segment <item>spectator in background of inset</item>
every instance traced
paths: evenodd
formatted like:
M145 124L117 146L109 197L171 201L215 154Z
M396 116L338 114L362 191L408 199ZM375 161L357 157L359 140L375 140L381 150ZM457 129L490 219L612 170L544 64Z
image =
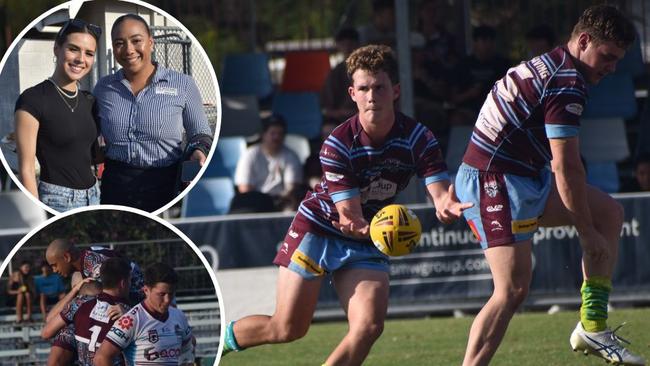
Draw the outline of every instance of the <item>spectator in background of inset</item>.
M542 24L529 29L525 36L528 55L528 59L551 51L555 47L556 37L554 30L549 26L545 24Z
M639 156L635 161L634 180L625 185L621 190L621 192L645 192L650 191L650 152Z
M16 313L16 322L18 323L31 321L34 284L31 274L31 264L27 261L22 261L17 271L13 271L7 283L7 292L10 296L7 305L15 305ZM23 313L23 306L25 309L25 313Z
M285 146L284 141L287 130L286 121L280 115L272 115L262 121L262 127L261 142L250 147L243 153L237 165L234 180L239 194L244 194L255 191L270 195L277 202L288 195L292 190L303 183L303 177L302 166L296 153Z
M52 272L51 268L47 262L43 261L40 266L42 275L34 277L35 287L35 291L38 296L40 310L43 315L43 319L45 322L48 307L54 305L65 296L65 285L61 276Z
M339 125L357 112L356 104L352 100L348 92L350 81L347 74L345 62L342 61L331 70L327 77L321 93L321 103L323 114L326 120L331 120L336 121ZM359 45L359 33L353 28L343 28L335 35L336 46L337 50L344 56L344 61Z
M368 24L358 28L360 45L381 44L391 46L395 46L395 17L394 0L372 0L372 9L371 22Z
M472 53L461 61L453 73L455 78L452 87L452 96L451 100L455 107L450 116L450 125L470 125L474 123L482 105L495 82L506 73L510 65L510 61L497 53L496 44L496 30L489 26L479 26L474 29L472 36L473 40Z

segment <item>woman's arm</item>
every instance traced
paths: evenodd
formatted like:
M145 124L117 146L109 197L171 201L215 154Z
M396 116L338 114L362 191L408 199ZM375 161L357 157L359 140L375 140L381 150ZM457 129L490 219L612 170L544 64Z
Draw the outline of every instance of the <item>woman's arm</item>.
M19 176L22 183L25 187L34 197L38 198L38 193L35 169L36 153L37 136L39 128L39 122L28 112L18 109L15 113L15 124L18 160L19 166Z

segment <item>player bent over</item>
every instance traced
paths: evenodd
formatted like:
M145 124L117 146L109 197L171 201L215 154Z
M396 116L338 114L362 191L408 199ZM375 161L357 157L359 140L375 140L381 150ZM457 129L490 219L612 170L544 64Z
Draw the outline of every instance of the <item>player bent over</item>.
M193 339L191 329L183 312L175 307L170 307L173 299L178 279L176 272L168 265L161 263L156 263L146 268L144 276L144 287L145 299L117 320L106 336L104 341L95 356L95 366L111 366L111 360L122 353L128 366L157 364L164 365L193 365L194 359Z
M107 259L101 266L100 274L102 291L97 296L87 297L78 297L65 308L55 320L47 323L42 332L43 336L47 337L67 325L73 331L76 347L76 352L79 365L94 365L93 360L95 353L99 348L105 336L113 324L116 318L111 315L111 305L119 305L127 311L130 307L127 303L130 284L130 264L126 259L115 257ZM125 365L121 356L113 359L112 365Z
M305 335L310 325L317 302L320 287L325 274L332 274L337 293L348 319L349 331L326 360L326 365L360 365L382 332L387 308L389 287L388 258L373 246L368 237L369 220L383 207L393 202L397 194L406 187L411 177L416 174L422 179L437 209L438 218L444 222L450 222L459 217L463 209L472 205L458 203L449 184L447 172L437 140L427 128L395 110L394 105L401 92L397 77L397 64L390 47L370 45L356 50L346 59L347 71L352 83L348 92L360 111L333 131L321 147L320 160L324 174L321 181L303 200L274 261L279 267L276 310L272 316L254 315L228 324L224 344L225 353L263 344L290 342Z
M576 225L583 251L583 268L582 303L579 322L570 338L572 349L595 354L610 362L629 365L644 365L644 360L623 347L614 333L607 328L607 307L624 213L622 207L608 195L587 184L579 153L578 134L579 122L586 100L586 83L594 84L612 71L636 36L633 26L616 8L602 5L587 8L575 26L568 43L511 69L495 85L482 107L456 179L458 198L475 203L474 207L463 212L468 223L481 243L492 273L494 285L493 294L476 317L470 331L463 365L487 365L497 350L514 312L527 296L532 274L531 257L531 239L539 226ZM551 162L552 172L547 166Z

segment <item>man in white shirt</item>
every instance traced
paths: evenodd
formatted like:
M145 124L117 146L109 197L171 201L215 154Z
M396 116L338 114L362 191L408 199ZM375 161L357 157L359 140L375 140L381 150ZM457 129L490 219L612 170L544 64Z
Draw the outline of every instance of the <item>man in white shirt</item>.
M262 192L276 198L285 196L294 188L303 183L303 175L302 166L298 157L295 153L284 145L284 140L287 128L286 123L281 117L274 115L264 120L261 143L248 148L238 162L234 178L239 194L254 191Z

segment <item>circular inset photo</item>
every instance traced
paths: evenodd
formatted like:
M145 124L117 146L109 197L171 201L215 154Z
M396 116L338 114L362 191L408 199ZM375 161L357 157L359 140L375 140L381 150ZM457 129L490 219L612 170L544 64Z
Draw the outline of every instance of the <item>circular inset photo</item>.
M95 209L78 209L51 219L25 236L2 263L1 278L6 292L2 295L4 314L0 314L0 326L3 330L0 340L0 364L113 365L159 364L164 365L217 365L222 318L220 293L212 267L198 248L176 228L160 219L135 210L119 210L113 205Z
M4 165L14 181L23 191L53 214L81 207L102 204L122 205L150 212L160 213L175 204L191 187L207 166L220 125L220 97L215 73L207 55L194 36L180 23L162 10L140 1L71 1L51 9L34 20L13 42L1 62L2 98L5 107L0 109L1 156Z

